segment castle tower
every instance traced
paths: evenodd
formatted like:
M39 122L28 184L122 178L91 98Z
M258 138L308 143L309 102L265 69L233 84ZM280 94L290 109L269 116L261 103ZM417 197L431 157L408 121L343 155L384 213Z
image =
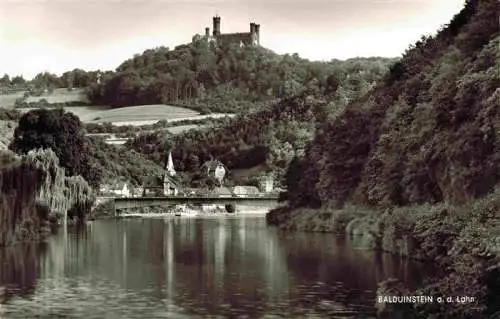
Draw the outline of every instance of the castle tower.
M250 22L250 31L251 41L251 45L255 46L256 45L258 44L257 40L257 36L255 30L255 26L256 24L252 22L251 24Z
M220 31L220 18L217 14L214 18L213 16L213 36L215 37L220 36L221 32Z
M170 176L175 176L176 174L176 173L173 162L171 152L169 152L169 154L167 164L166 171L167 169L167 174Z
M210 29L211 28L207 27L205 29L205 37L208 38L210 37Z
M259 45L260 45L260 24L254 24L254 29L256 40L256 44Z

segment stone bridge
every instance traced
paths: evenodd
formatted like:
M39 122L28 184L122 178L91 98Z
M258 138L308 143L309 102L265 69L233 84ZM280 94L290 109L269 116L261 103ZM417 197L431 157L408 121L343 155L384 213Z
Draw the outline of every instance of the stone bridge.
M230 204L250 206L276 206L278 198L277 196L265 196L243 197L215 197L191 196L187 197L183 196L167 196L165 197L118 197L113 199L115 211L117 210L151 206L162 206L172 204L219 204L221 205Z

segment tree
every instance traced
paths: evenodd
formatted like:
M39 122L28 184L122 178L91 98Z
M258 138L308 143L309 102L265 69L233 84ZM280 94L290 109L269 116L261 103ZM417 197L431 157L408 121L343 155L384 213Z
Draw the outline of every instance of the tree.
M326 93L329 94L335 94L340 84L340 82L337 74L332 74L326 78Z
M0 79L0 86L8 86L12 83L11 82L10 78L8 74L3 74L5 75L1 78Z
M16 85L22 85L26 83L25 79L21 76L14 76L11 81L11 84L15 86Z
M49 148L53 150L59 159L61 166L65 168L68 175L76 175L81 174L85 179L89 178L90 171L85 164L88 160L88 142L85 137L82 125L78 117L71 113L66 112L62 109L51 110L45 109L37 109L24 114L19 121L19 124L14 133L14 138L9 148L19 154L24 154L33 149L37 149L41 148L45 149Z
M52 74L48 72L44 72L36 75L32 82L37 88L41 89L56 88L61 87L60 79L54 74Z

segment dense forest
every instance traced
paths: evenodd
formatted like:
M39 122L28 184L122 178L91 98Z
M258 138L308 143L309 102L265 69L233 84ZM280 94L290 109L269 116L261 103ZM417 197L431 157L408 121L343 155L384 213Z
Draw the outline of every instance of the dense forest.
M402 60L396 63L377 88L364 98L349 105L344 113L334 121L326 122L322 131L309 146L303 159L297 162L297 170L302 173L297 187L290 186L290 198L297 206L333 201L340 206L348 200L369 205L403 205L428 202L442 202L462 203L472 198L485 195L500 181L500 110L498 106L500 90L498 41L499 33L495 1L470 1L463 11L456 15L449 25L433 37L424 37L407 51ZM309 190L310 194L304 194L302 190Z
M500 266L500 193L494 191L500 187L500 56L498 48L500 33L498 22L499 2L494 0L470 0L458 14L434 36L427 36L411 46L374 89L362 98L349 104L335 120L325 122L302 156L295 157L286 174L286 208L276 210L268 215L269 222L291 229L327 230L342 219L348 233L363 234L370 247L435 261L447 273L431 282L419 293L425 295L469 295L477 297L475 304L447 305L421 305L402 316L410 318L487 318L500 309Z
M336 92L340 82L350 84L343 87L347 90L352 89L358 92L367 91L385 70L394 59L380 58L358 58L345 61L313 62L301 58L297 55L279 55L262 47L243 47L233 44L216 45L200 41L173 50L163 47L149 50L126 61L117 68L115 74L103 77L101 83L93 85L89 88L89 98L95 104L110 105L116 107L134 105L163 103L202 106L211 111L226 112L233 112L254 107L253 103L294 96L304 91L315 93L328 94ZM349 92L337 92L348 99Z
M287 98L262 104L256 111L242 111L235 119L222 121L209 129L193 130L176 136L163 132L154 132L143 134L126 144L139 152L147 155L158 164L164 164L165 152L172 151L176 167L181 171L193 173L206 161L215 158L223 162L230 170L252 168L260 165L263 171L273 172L280 179L293 158L304 151L306 144L312 139L319 124L340 114L349 101L357 99L367 92L388 70L392 60L388 59L354 59L338 63L338 72L330 77L330 90L328 94L307 90Z
M247 169L261 165L261 172L270 171L276 174L284 173L287 166L296 153L303 151L307 142L311 140L318 124L327 116L327 103L323 101L312 101L306 104L299 98L289 98L258 112L240 115L235 118L208 128L197 130L191 130L182 134L174 136L168 133L158 132L143 134L129 142L128 146L148 156L157 163L164 163L166 152L172 151L175 168L182 172L191 173L198 171L205 161L218 158L229 170L240 169Z

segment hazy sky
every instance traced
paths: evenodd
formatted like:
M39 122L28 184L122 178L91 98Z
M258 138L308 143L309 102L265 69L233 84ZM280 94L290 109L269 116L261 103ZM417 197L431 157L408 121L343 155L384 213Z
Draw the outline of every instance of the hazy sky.
M212 16L218 13L221 17L221 33L249 31L249 23L254 21L261 25L261 44L279 53L299 53L300 56L314 60L344 59L357 56L400 56L408 46L418 40L422 34L432 34L442 25L447 23L462 7L465 0L148 0L0 0L0 74L7 73L11 75L21 74L29 78L39 72L46 70L58 74L74 68L93 69L113 69L126 59L149 48L161 46L173 47L191 41L192 34L204 32L205 25L212 29Z

